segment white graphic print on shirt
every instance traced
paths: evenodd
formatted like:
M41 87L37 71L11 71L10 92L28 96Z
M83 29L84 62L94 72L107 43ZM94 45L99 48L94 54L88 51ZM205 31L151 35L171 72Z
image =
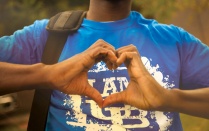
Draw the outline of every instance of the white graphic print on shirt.
M118 106L114 107L107 107L103 109L99 108L99 106L92 100L86 97L82 97L78 95L66 95L63 106L67 106L71 109L66 112L66 123L71 126L84 128L87 131L95 131L100 130L98 131L104 130L113 131L118 130L123 131L135 129L141 129L146 128L153 129L158 128L157 130L163 131L168 129L172 123L172 117L169 116L169 112L166 114L162 112L154 111L151 112L140 110L136 108L129 105ZM109 78L103 78L104 87L102 97L106 97L113 93L119 92L116 86L115 82L119 82L119 90L122 91L127 87L128 81L126 77L111 77ZM159 65L153 66L149 63L152 61L145 57L141 57L142 61L145 66L149 72L164 88L170 88L174 87L173 82L169 82L169 75L164 76L159 70ZM104 63L100 62L95 65L95 68L88 71L90 72L97 73L102 72L109 71L107 67L106 67ZM89 79L89 83L93 86L97 79ZM126 67L119 67L116 71L126 70ZM82 106L87 104L90 106Z

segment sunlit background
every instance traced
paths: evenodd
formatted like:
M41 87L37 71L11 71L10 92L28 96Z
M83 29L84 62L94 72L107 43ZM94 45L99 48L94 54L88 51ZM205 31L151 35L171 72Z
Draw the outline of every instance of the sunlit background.
M132 9L140 12L147 18L151 19L155 19L159 22L169 24L173 24L179 26L183 28L200 39L204 43L209 45L209 0L134 0L133 7ZM35 20L40 19L49 18L55 14L62 11L79 9L80 10L88 10L89 0L0 0L0 37L6 35L11 35L15 31L24 27L24 26L32 24ZM4 109L12 109L5 112L0 105L0 131L26 131L33 94L33 91L23 91L11 95L4 98L0 97L0 104L4 100L11 102L10 104L4 105ZM209 131L209 120L204 119L181 114L183 126L185 131Z

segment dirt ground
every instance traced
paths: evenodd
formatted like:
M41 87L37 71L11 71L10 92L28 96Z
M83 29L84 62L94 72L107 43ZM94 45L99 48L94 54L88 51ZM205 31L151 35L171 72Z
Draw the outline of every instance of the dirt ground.
M32 105L32 101L34 93L34 91L32 90L27 90L29 91L25 91L19 92L17 94L17 106L15 110L9 113L5 114L1 114L0 117L0 131L25 131L27 130L27 126L29 118L31 106Z
M0 117L0 131L25 131L27 130L27 126L29 117L29 112L20 112L22 113L18 112L20 113L13 113L1 116Z

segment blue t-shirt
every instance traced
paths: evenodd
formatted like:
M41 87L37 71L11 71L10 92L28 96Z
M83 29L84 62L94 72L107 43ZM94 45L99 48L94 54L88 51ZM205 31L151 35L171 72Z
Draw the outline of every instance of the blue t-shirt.
M136 12L131 12L129 16L125 19L113 22L97 22L84 19L82 24L77 32L69 36L61 55L59 61L62 61L74 55L82 52L99 39L102 39L113 45L116 49L127 45L132 44L136 46L141 56L142 61L149 72L164 88L169 89L177 88L186 89L195 89L209 86L209 60L209 47L202 43L196 38L182 29L172 25L159 24L157 21L145 19L142 15ZM146 111L138 109L129 105L119 104L100 109L96 103L88 97L76 95L68 95L56 90L54 90L51 96L51 104L49 110L46 128L47 131L63 131L67 130L90 131L138 131L162 131L166 130L175 131L181 131L182 127L178 113L172 112ZM34 24L16 32L11 36L7 36L0 38L0 61L5 61L15 63L31 64L40 62L43 50L48 34L45 27L49 20L42 20L34 22ZM104 98L114 93L123 91L127 87L129 79L126 68L123 64L118 69L113 71L109 70L103 62L99 62L92 67L88 73L88 82L99 91Z

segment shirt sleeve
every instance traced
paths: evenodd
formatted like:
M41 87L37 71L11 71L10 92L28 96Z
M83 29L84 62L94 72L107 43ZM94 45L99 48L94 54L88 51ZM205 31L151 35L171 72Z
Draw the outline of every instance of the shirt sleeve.
M198 39L184 30L180 28L179 29L181 40L181 44L179 49L181 62L181 68L180 87L182 89L194 89L206 87L209 87L209 47L205 44L204 44Z
M45 28L45 27L48 22L48 20L38 20L40 21L35 21L32 25L28 26L26 26L22 29L21 30L17 30L13 35L9 36L4 36L0 38L0 61L5 62L20 64L33 64L39 62L40 62L41 58L48 34Z

